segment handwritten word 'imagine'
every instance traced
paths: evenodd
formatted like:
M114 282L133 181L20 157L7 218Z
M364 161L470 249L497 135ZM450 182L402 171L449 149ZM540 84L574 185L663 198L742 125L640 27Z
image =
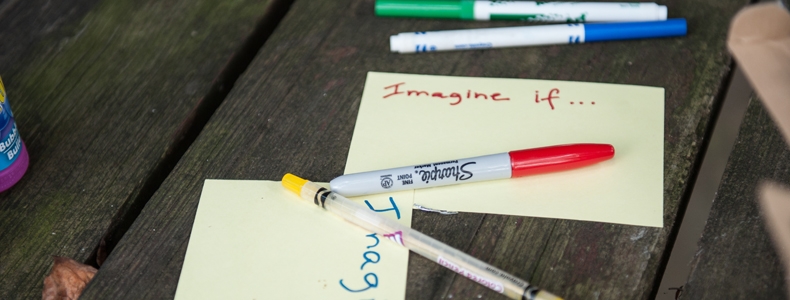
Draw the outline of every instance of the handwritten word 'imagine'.
M452 99L455 101L448 104L453 105L458 105L465 99L475 99L499 101L509 101L511 98L504 97L501 93L497 92L489 94L484 93L474 92L471 90L467 90L465 94L456 92L447 93L445 92L431 92L423 90L409 90L403 91L398 88L406 84L404 81L384 88L386 90L391 89L390 93L382 97L385 99L392 96L399 95L403 95L409 97L420 97L422 96L445 99Z

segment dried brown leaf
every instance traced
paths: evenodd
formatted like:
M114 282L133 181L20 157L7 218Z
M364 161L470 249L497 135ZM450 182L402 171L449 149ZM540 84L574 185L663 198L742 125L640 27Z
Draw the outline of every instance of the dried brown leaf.
M90 266L79 263L69 258L57 256L54 256L54 265L49 275L44 280L44 288L42 294L42 300L76 300L79 296L89 281L93 278L98 270Z

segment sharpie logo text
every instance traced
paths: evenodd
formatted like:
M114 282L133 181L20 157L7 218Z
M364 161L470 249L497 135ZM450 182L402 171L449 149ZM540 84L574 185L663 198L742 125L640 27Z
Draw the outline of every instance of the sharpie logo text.
M415 166L415 174L420 177L421 180L427 184L433 181L440 181L446 179L453 179L456 181L462 181L467 180L473 177L473 173L465 169L466 166L476 164L476 162L469 162L459 166L457 160L445 162L437 163L426 165ZM445 165L447 164L456 164L446 167L440 167L441 165ZM425 168L431 168L426 170Z

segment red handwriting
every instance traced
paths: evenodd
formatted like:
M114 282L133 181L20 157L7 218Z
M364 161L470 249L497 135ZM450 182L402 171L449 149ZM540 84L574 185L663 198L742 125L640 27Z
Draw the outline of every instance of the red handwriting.
M549 105L552 111L555 109L555 100L561 99L559 98L560 90L557 88L553 88L548 93L547 97L540 98L540 92L536 90L535 93L535 103L548 102ZM576 102L571 100L569 103L571 105L584 105L585 103L584 101L580 101ZM588 103L591 105L596 105L596 101L592 101Z
M555 99L559 99L559 96L560 90L556 88L552 88L549 92L547 97L543 98L539 98L539 91L535 91L535 101L536 103L540 103L542 101L546 101L549 103L551 110L554 110L555 108L553 101ZM554 94L556 91L556 97Z
M391 88L395 87L394 88L393 92L384 96L385 99L391 96L399 94L403 94L403 92L401 90L399 93L398 88L398 86L405 84L405 82L401 82L393 85L388 86L384 88L385 90Z
M450 99L449 105L453 106L458 105L465 100L481 100L504 101L510 101L512 98L504 96L500 92L488 93L479 92L468 89L465 93L453 92L448 93L438 91L434 92L426 90L410 90L405 88L406 82L401 82L383 88L388 93L383 96L383 99L399 95L406 97L426 97L444 99ZM534 100L536 104L547 103L552 111L557 108L556 104L560 98L560 88L551 88L548 92L545 97L541 97L541 91L535 90ZM573 105L585 105L584 101L569 101L568 104ZM596 101L586 102L587 105L596 105Z
M383 96L384 99L397 95L404 95L408 97L414 96L418 97L422 96L426 96L443 99L451 99L450 105L458 105L465 99L475 99L499 101L508 101L511 99L498 92L487 94L469 90L464 95L457 92L448 93L444 92L431 92L423 90L407 90L405 91L398 89L407 83L403 82L385 87L384 90L390 90L389 93Z

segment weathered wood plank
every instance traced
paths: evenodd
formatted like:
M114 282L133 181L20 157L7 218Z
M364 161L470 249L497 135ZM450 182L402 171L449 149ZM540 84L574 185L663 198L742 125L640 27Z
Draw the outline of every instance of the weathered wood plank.
M758 202L757 187L762 180L771 180L790 185L790 149L760 101L753 97L751 101L715 199L704 231L699 243L697 254L692 262L690 277L682 295L682 299L785 299L787 294L784 279L783 268L766 228Z
M505 26L514 23L482 23L441 20L390 19L373 17L373 0L350 0L342 1L298 1L193 146L152 199L130 231L86 291L85 298L173 297L204 178L279 180L287 171L318 181L328 181L342 172L367 71L375 71L474 76L573 80L661 86L666 88L665 228L657 229L586 222L474 214L447 216L416 212L413 227L569 298L595 298L620 299L649 298L653 290L676 214L687 187L710 116L710 108L729 71L730 60L723 45L729 18L747 1L665 1L672 16L689 18L690 35L685 38L561 46L405 55L388 53L388 35L406 31ZM473 297L495 298L494 294L416 255L410 257L407 299L469 298Z
M95 0L61 1L28 0L0 2L0 73L5 81L11 105L31 158L30 168L20 183L0 197L0 299L28 299L41 297L43 279L52 264L52 255L68 256L83 262L87 261L111 226L118 227L126 215L146 200L148 191L168 160L178 160L172 155L212 91L217 89L228 61L245 42L272 3L268 0L198 1L167 0L163 1Z

